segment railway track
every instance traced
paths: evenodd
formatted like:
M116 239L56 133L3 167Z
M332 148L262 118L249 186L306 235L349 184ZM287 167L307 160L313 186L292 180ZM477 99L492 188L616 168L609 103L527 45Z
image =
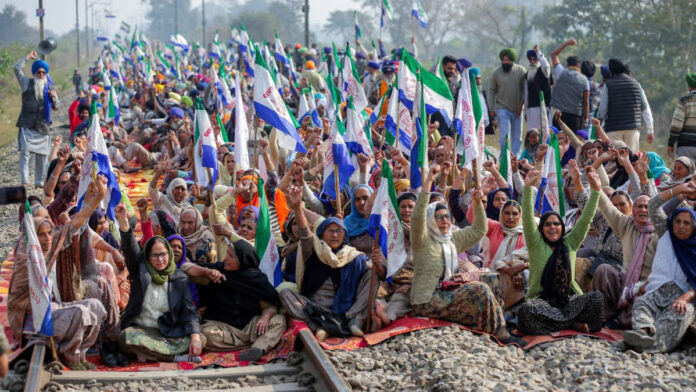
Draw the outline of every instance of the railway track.
M213 368L189 370L127 372L111 371L56 371L57 366L45 365L44 360L49 350L42 344L35 345L26 372L26 379L21 390L28 391L65 391L78 389L103 391L140 390L140 382L149 382L151 390L168 391L188 390L204 392L227 391L246 391L257 392L268 391L291 392L329 391L334 392L351 391L350 387L341 377L309 330L304 330L299 333L296 350L286 359L263 365L228 368ZM10 390L16 390L23 385L16 382L11 385Z

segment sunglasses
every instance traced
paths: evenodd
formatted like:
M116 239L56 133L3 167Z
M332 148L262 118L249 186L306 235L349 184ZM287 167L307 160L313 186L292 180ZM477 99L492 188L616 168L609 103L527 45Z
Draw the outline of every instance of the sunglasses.
M41 70L38 71L34 74L41 75L45 75L46 73L45 71Z
M447 220L451 218L451 215L448 213L445 214L437 215L436 214L435 219L440 221L445 220Z

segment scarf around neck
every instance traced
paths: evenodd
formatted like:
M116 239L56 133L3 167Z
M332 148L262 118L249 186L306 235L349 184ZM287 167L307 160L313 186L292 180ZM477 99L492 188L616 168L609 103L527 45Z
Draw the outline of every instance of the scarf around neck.
M545 243L552 248L552 252L545 264L541 279L542 291L540 297L548 302L552 306L561 309L567 305L572 294L572 279L571 266L569 252L564 240L565 234L565 226L559 214L554 212L546 212L540 219L539 227L538 228ZM549 241L545 236L543 232L543 227L546 220L553 215L557 216L561 222L562 230L561 236L558 241L553 242Z
M508 228L503 224L501 219L500 227L503 231L504 235L503 239L499 245L497 250L495 254L491 259L491 263L501 259L510 254L514 251L520 235L523 235L523 227L521 223L521 218L518 222L518 225L512 228ZM501 217L502 215L502 209L501 211Z
M157 285L161 285L167 282L169 276L175 272L177 267L174 261L174 256L171 247L165 238L160 236L154 236L146 242L143 252L147 269L151 277L153 283ZM167 267L160 271L155 270L151 263L149 261L149 256L153 246L158 239L163 240L162 242L165 243L169 254Z
M636 245L628 271L626 273L623 289L625 289L634 285L638 282L644 262L644 258L647 245L650 240L652 234L655 230L653 224L650 222L644 225L640 225L634 220L634 226L640 234L638 239Z
M427 223L428 233L433 240L441 245L444 259L444 280L450 279L455 272L456 274L458 265L457 251L452 241L452 225L450 225L449 232L442 234L437 224L435 217L436 209L439 203L430 203L427 208Z

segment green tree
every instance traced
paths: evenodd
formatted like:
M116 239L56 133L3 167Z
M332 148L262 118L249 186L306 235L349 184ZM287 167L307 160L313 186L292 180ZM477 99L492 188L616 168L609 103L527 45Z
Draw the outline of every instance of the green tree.
M616 0L567 0L562 4L546 8L536 19L535 25L550 37L550 47L572 37L579 41L575 51L581 58L604 64L612 57L629 64L632 74L643 86L655 117L655 131L660 135L666 132L677 97L687 92L683 74L691 67L694 60L695 42L696 9L692 0L648 0L637 2L628 2Z
M39 39L38 30L27 25L25 13L16 9L15 5L7 4L5 6L0 14L0 46L6 46L16 42L29 43L38 43Z
M334 37L334 41L342 47L346 41L353 43L355 39L355 24L354 11L350 10L344 11L338 10L332 12L323 27L324 31ZM378 30L379 26L375 24L375 18L362 12L357 12L358 20L362 35L361 43L367 43L374 38L375 42L378 38Z
M190 0L149 0L150 5L150 9L147 14L147 18L150 22L148 33L149 37L165 42L169 42L169 37L177 32L190 39L196 39L191 35L199 28L200 22L200 13L198 17L192 17Z

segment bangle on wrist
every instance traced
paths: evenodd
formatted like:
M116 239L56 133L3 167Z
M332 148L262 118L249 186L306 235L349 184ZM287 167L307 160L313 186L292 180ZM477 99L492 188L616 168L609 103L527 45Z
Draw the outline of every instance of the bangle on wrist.
M670 197L673 197L673 188L670 188Z

